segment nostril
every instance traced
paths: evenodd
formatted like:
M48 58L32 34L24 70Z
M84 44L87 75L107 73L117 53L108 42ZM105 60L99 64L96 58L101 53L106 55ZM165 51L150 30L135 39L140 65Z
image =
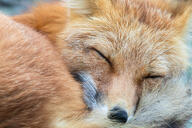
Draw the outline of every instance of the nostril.
M128 118L128 114L127 114L126 110L123 109L119 107L114 107L114 108L110 110L108 117L110 119L113 121L115 121L121 123L126 123Z

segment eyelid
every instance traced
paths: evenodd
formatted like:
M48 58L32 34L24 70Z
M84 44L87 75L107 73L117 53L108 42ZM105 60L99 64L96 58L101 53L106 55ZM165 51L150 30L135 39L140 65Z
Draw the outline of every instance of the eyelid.
M150 75L145 76L144 79L151 79L162 78L166 76L160 74L154 75L148 74Z
M111 62L105 55L95 48L92 47L88 49L93 50L96 52L104 59L105 59L105 60L112 68L112 63Z

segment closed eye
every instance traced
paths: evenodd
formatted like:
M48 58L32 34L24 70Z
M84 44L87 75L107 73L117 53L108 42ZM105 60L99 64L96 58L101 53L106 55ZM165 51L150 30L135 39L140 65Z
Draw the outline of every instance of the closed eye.
M98 50L94 48L89 48L92 50L93 50L100 56L112 67L112 64L110 60L103 54Z
M165 76L161 75L147 75L149 76L145 76L144 79L152 79L163 78Z

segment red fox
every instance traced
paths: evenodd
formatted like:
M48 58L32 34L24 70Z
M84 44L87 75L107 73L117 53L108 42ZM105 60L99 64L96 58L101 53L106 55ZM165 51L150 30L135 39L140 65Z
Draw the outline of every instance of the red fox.
M181 82L173 82L172 80L177 78L184 71L190 66L189 58L189 54L185 40L192 10L191 5L191 1L181 0L67 0L69 1L40 5L31 12L12 18L16 21L26 25L32 28L38 32L46 36L51 41L53 45L61 54L66 65L69 70L76 78L80 82L85 83L91 79L83 77L84 72L89 74L93 79L92 84L84 84L90 86L83 86L84 92L84 101L87 107L88 113L84 118L88 124L91 122L97 124L102 128L114 128L118 127L127 128L167 128L171 127L178 128L182 128L192 114L191 91ZM60 120L60 127L64 128L67 126Z

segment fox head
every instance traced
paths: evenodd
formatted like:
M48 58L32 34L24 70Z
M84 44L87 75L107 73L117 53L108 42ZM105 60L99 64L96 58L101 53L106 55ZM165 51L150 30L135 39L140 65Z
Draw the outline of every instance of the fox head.
M157 0L69 0L59 5L52 10L48 7L42 11L42 7L36 10L31 19L37 17L42 21L35 20L38 23L47 20L47 24L37 28L32 25L31 26L50 37L53 30L55 39L50 38L61 53L68 68L77 78L80 82L85 82L84 77L81 77L82 71L91 75L93 80L90 84L85 84L84 89L88 96L86 102L91 114L87 117L87 122L93 121L97 122L103 127L129 127L133 128L142 127L146 128L153 127L181 127L188 118L192 112L190 95L188 95L186 86L182 83L173 82L172 79L176 78L189 67L189 54L185 40L187 33L187 26L189 25L191 10L191 1ZM65 26L61 25L63 21L66 23ZM49 14L49 19L45 16ZM55 12L55 17L52 13Z
M188 53L186 47L186 42L184 42L186 32L186 28L190 18L191 10L190 4L183 2L174 3L171 1L166 1L160 0L156 1L150 0L82 0L80 1L72 0L65 4L70 8L69 24L67 24L65 29L58 35L57 43L67 64L72 72L81 71L87 71L93 76L97 89L102 95L103 102L107 107L107 114L110 111L120 111L119 115L108 115L108 117L120 122L126 122L137 113L139 106L143 99L144 90L149 90L148 93L153 91L154 88L159 88L163 81L175 77L188 66ZM61 43L65 41L66 43Z

